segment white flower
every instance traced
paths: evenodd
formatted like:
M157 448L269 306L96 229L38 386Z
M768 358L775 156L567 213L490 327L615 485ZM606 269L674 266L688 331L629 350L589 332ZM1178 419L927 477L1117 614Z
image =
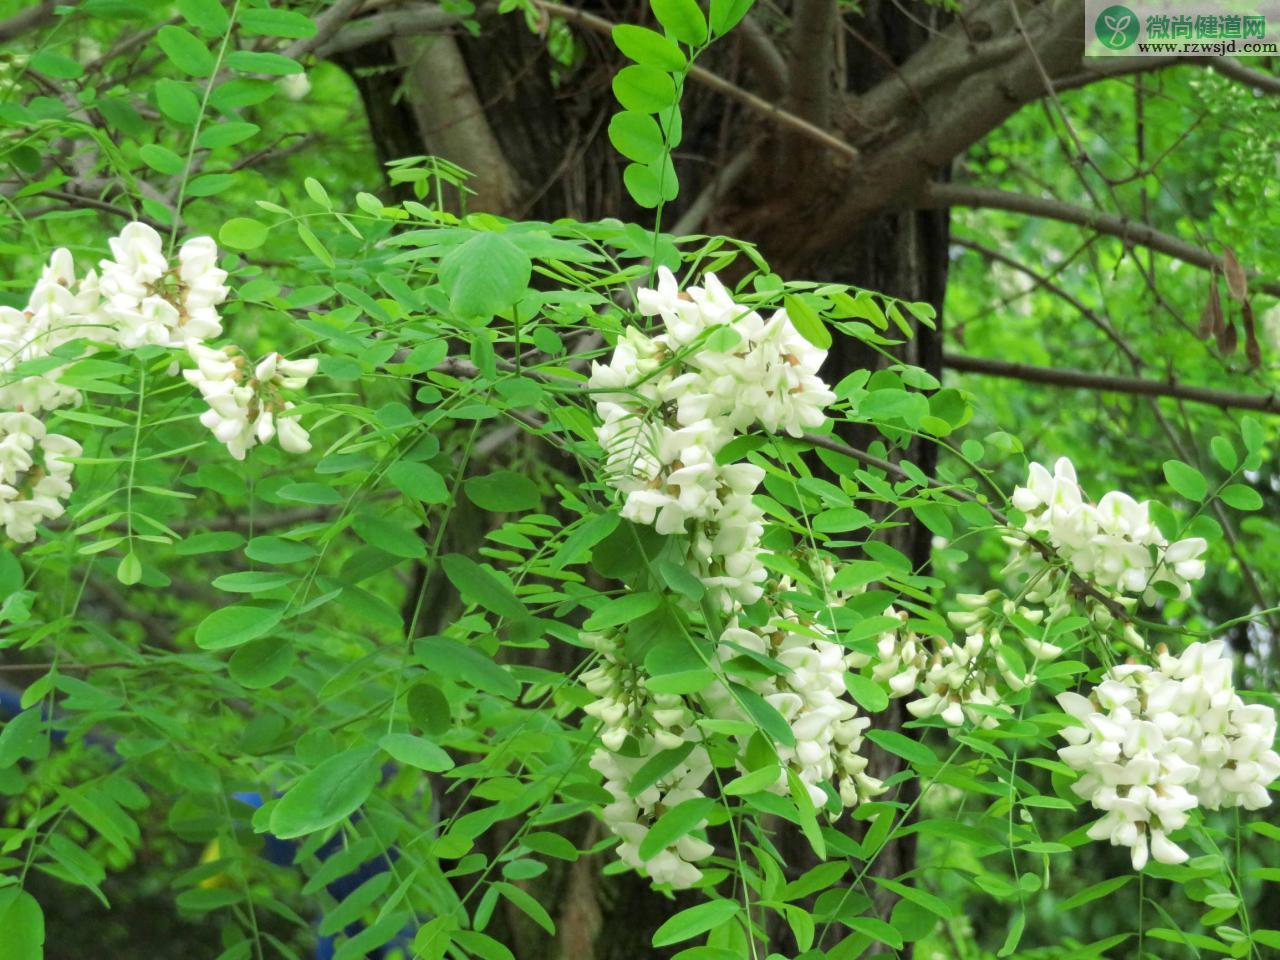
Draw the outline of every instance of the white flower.
M74 466L69 460L82 454L81 446L69 437L48 433L43 422L33 415L22 412L0 413L0 521L9 537L19 542L29 542L35 539L38 523L63 515L65 502L72 492L71 479Z
M282 449L290 453L305 453L311 449L309 434L293 413L296 405L280 396L280 389L301 389L317 368L316 360L287 361L274 352L254 366L252 375L248 374L245 360L224 348L209 348L193 341L187 349L197 367L184 371L184 377L199 389L209 408L199 418L235 459L243 459L251 447L277 438Z
M1188 855L1167 836L1185 825L1195 807L1243 806L1253 810L1271 803L1267 787L1280 773L1280 758L1273 749L1276 727L1275 713L1262 705L1245 706L1231 685L1231 665L1223 640L1208 644L1192 643L1179 658L1160 650L1155 667L1131 663L1114 667L1088 698L1070 692L1058 695L1059 705L1083 724L1061 731L1068 744L1058 754L1067 765L1085 773L1072 789L1106 814L1090 828L1089 836L1132 848L1133 867L1140 870L1149 856L1167 865L1185 861Z
M299 101L303 99L310 93L311 85L306 72L302 71L280 77L277 81L277 86L285 97L290 100Z

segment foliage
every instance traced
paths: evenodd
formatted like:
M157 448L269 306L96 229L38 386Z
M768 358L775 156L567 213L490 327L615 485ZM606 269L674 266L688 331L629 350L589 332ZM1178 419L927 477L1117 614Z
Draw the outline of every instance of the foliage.
M563 922L546 881L582 860L604 876L639 868L673 904L652 945L686 960L763 956L780 935L797 958L892 956L911 942L951 957L1266 956L1280 938L1257 909L1275 883L1276 829L1262 815L1201 805L1154 863L1093 846L1070 754L1056 755L1081 713L1054 697L1116 681L1127 657L1176 675L1164 654L1242 627L1270 643L1268 603L1234 589L1246 557L1267 590L1276 582L1268 433L1257 419L1207 415L1177 426L1187 454L1153 465L1132 450L1164 421L1109 425L1020 392L973 395L899 359L898 349L935 310L877 292L780 278L752 245L721 237L677 237L620 220L535 222L463 213L466 173L435 157L402 158L388 166L392 200L368 154L345 150L357 108L345 74L307 59L317 23L294 7L188 0L167 6L86 0L7 61L2 143L9 172L6 303L20 313L55 246L102 270L103 300L69 311L59 343L10 345L4 389L63 388L40 423L75 442L73 493L0 556L2 648L22 685L0 736L0 957L37 957L62 884L104 902L172 887L174 912L208 932L209 957L301 956L317 937L335 938L338 956L505 957ZM620 108L607 127L633 201L657 214L676 197L683 83L694 60L741 20L748 3L653 2L657 28L619 26L613 40L631 62L612 82ZM955 312L983 310L992 293L1029 303L965 333L997 353L1054 311L1042 289L963 272ZM107 278L159 257L166 266L143 284L182 315L159 331L125 335L145 298L122 302ZM1121 249L1090 252L1113 315L1134 311L1143 294ZM835 338L857 340L884 362L826 386L816 368ZM721 545L730 477L752 479L739 494L745 573L734 586ZM1111 515L1053 499L1111 485L1168 499ZM1032 445L1046 462L1070 450L1082 478L1042 495L1022 453ZM1248 140L1218 214L1229 224L1258 196ZM215 236L218 261L164 285L179 240ZM932 565L919 566L889 542L906 523L922 523L939 538ZM218 330L182 336L199 277L217 289ZM878 855L904 836L919 842L920 864L909 876L881 876ZM784 388L753 408L751 376L733 371L760 353ZM1043 148L1030 129L1013 126L985 163ZM999 218L991 228L1024 249L1066 249L1062 236L1019 236ZM707 498L691 507L670 474L698 465ZM11 444L12 508L38 481ZM712 439L662 441L705 418L681 405L712 407ZM685 513L663 522L635 496L659 489ZM1241 258L1269 269L1275 246L1239 237ZM907 696L913 720L868 730ZM927 444L942 453L937 478L911 460ZM1269 717L1275 696L1240 685L1239 695ZM858 765L872 755L897 767L881 784ZM285 410L307 430L268 443ZM1107 561L1123 553L1137 581L1109 578ZM799 832L807 859L789 863L781 837ZM814 422L794 413L800 397L822 396ZM1190 592L1204 549L1208 600ZM1093 357L1097 341L1063 335L1080 357ZM1171 296L1199 303L1199 278ZM1161 342L1136 330L1144 359ZM1231 362L1195 346L1197 362Z

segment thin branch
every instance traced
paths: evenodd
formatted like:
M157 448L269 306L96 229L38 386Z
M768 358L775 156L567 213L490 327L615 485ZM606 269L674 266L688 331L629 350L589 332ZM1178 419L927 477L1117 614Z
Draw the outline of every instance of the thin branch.
M296 60L301 58L312 52L330 40L359 10L365 0L337 0L327 10L316 19L317 32L312 36L299 39L284 50L284 55Z
M1090 389L1113 393L1168 397L1215 406L1224 409L1240 409L1280 415L1280 396L1239 393L1192 386L1172 380L1162 381L1146 378L1097 373L1065 368L1048 367L948 353L943 356L943 366L959 371L1074 388Z
M18 13L0 22L0 43L7 43L31 31L42 27L53 20L58 4L53 0L41 0L43 1ZM66 5L74 6L74 1Z
M687 74L690 79L741 104L763 118L781 127L801 134L850 160L855 160L860 156L857 149L827 131L701 67L692 66ZM611 35L614 24L596 15L549 0L530 0L534 5L550 14L605 36Z
M1215 72L1266 93L1280 96L1280 77L1244 66L1236 59L1221 57L1219 58L1206 58L1205 63Z
M931 183L917 195L915 206L924 209L963 207L997 209L1074 224L1119 238L1128 245L1137 244L1190 264L1204 268L1225 268L1223 259L1207 250L1135 220L1077 206L1054 199L996 189L957 184ZM1280 283L1265 280L1253 283L1254 287L1274 296L1280 296ZM1250 275L1255 281L1259 275L1255 272Z
M764 94L769 97L779 97L786 91L788 80L786 61L768 33L752 15L747 15L734 31L741 46L745 60L752 66L753 72L759 79Z
M347 22L327 41L315 47L314 54L321 59L330 59L340 54L372 44L403 37L433 33L459 24L458 16L430 3L418 3L406 8L390 10Z

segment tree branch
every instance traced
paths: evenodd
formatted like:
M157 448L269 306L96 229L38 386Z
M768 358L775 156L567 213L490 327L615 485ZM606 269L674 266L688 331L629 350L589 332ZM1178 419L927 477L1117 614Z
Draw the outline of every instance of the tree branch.
M458 17L431 3L418 3L406 8L390 10L347 22L329 39L315 48L316 57L329 59L351 50L396 38L433 33L455 25L459 22Z
M1127 245L1137 244L1190 264L1204 268L1224 269L1223 259L1207 250L1134 220L1080 207L1057 200L996 189L966 185L931 183L918 194L915 206L924 209L959 207L997 209L1074 224L1119 238ZM1255 288L1275 296L1280 296L1280 283L1265 280L1252 284ZM1259 275L1254 271L1251 275L1255 280Z
M1152 396L1165 396L1214 406L1224 409L1243 409L1280 415L1280 396L1230 392L1182 384L1174 380L1162 381L1138 377L1104 374L1065 368L1045 367L999 360L948 353L943 356L943 366L959 371L1066 387L1098 390L1105 392Z
M335 35L351 18L357 14L365 0L338 0L316 19L317 31L314 35L296 40L283 51L284 55L296 60L301 58L317 49Z
M38 3L0 22L0 43L5 43L13 40L52 21L58 4L53 0L42 0ZM74 2L67 4L74 6Z

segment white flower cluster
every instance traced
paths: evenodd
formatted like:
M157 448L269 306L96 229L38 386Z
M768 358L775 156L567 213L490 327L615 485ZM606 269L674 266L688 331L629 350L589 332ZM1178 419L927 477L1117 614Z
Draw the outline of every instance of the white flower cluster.
M698 744L656 783L632 796L630 790L631 779L652 756L701 740L688 704L683 696L651 693L644 685L642 672L622 656L620 635L611 633L581 633L581 640L601 653L600 663L582 675L581 683L599 699L585 707L585 713L600 720L599 736L605 748L595 751L590 765L605 776L605 787L615 800L602 811L606 824L622 841L617 850L620 859L658 882L685 889L701 880L702 872L695 864L713 853L712 845L687 834L646 860L640 857L639 847L659 812L688 799L703 796L701 788L713 769L706 750ZM631 737L641 756L622 756L617 753Z
M1030 535L1046 534L1050 544L1079 574L1101 588L1122 595L1142 595L1147 603L1154 603L1158 595L1153 588L1155 583L1170 582L1183 600L1190 595L1190 584L1204 576L1205 566L1201 557L1208 544L1201 538L1187 538L1170 544L1149 516L1149 501L1139 502L1119 490L1106 493L1096 505L1088 502L1077 480L1075 469L1068 458L1059 458L1052 474L1038 463L1031 463L1027 485L1016 489L1011 502L1027 516L1023 530ZM1026 545L1015 557L1015 568L1037 568L1044 562ZM1046 581L1032 600L1049 595L1054 585Z
M189 345L189 353L198 366L184 371L184 376L198 388L210 408L200 418L235 459L243 460L249 448L277 437L281 447L289 453L304 453L310 449L309 434L295 415L289 415L295 404L282 398L280 390L301 390L319 367L317 359L287 360L273 352L251 369L245 358L232 348L210 348L194 342Z
M688 832L647 860L641 857L639 848L660 813L688 800L704 796L700 788L711 773L712 765L706 749L696 745L686 759L654 784L631 796L629 786L635 775L660 749L654 743L650 753L636 758L624 757L608 750L597 750L590 761L591 766L605 777L604 787L613 796L613 802L605 807L603 813L606 825L623 840L617 847L618 857L629 866L650 876L655 882L668 884L676 890L696 885L703 873L695 864L714 853L712 844ZM699 830L706 825L704 821L694 827Z
M733 620L722 634L718 655L722 662L746 652L766 656L787 667L788 673L767 676L750 685L790 726L795 744L775 744L782 769L772 791L783 795L790 791L787 769L793 772L804 786L814 807L822 809L829 799L821 784L834 782L843 807L851 807L883 791L883 784L866 773L868 760L858 752L871 719L858 716L857 706L848 699L843 677L858 657L827 637L827 631L817 624L801 625L794 613L774 617L764 629L746 629ZM717 714L742 718L742 710L724 685L711 686L703 697Z
M201 418L234 452L279 433L281 446L297 453L310 448L307 435L295 418L282 416L293 405L278 399L278 388L300 388L315 371L316 361L284 361L273 353L255 370L255 384L247 394L212 385L213 381L238 379L213 361L219 355L238 369L230 354L203 345L223 331L217 307L228 297L227 273L217 266L218 248L210 237L197 237L183 243L173 264L165 254L161 236L150 226L135 221L108 242L112 255L77 279L72 255L65 249L54 250L23 310L0 306L0 412L0 439L0 520L8 536L26 543L34 538L37 523L60 516L71 491L72 460L83 452L75 440L48 432L38 414L78 404L82 395L59 379L74 356L60 363L55 351L75 339L128 350L150 345L190 350L198 365L200 391L217 407Z
M101 261L102 273L98 283L101 296L101 323L110 330L110 340L126 350L152 344L173 348L183 348L189 341L202 341L222 334L221 320L216 309L227 297L226 273L217 266L217 246L210 237L199 237L186 241L178 251L178 263L172 266L164 252L161 235L145 223L131 223L109 242L114 259Z
M1013 670L999 652L1004 642L998 629L989 629L982 612L989 599L986 595L961 595L972 611L952 617L967 629L963 641L957 642L945 637L923 638L907 626L908 613L889 607L884 614L901 619L902 625L879 635L872 679L888 685L891 697L900 698L917 692L921 695L905 706L917 718L940 717L948 726L959 727L967 721L979 727L994 728L999 722L995 713L1003 699L997 681L1002 678L1010 691L1019 691L1035 680L1033 675L1022 676ZM1048 643L1037 646L1036 657L1049 658L1062 652Z
M763 517L751 498L763 478L763 470L749 463L718 464L715 457L732 438L754 425L799 436L824 422L824 408L836 398L817 374L826 354L798 335L784 309L767 318L736 302L712 274L704 286L681 292L671 271L660 268L658 289L641 289L636 297L642 314L662 316L665 332L652 338L631 327L619 338L608 366L594 363L590 383L603 425L597 431L610 481L624 495L623 518L654 526L661 533L693 532L693 557L704 580L718 590L726 611L736 602L751 604L760 598L766 573L759 559Z
M70 496L73 465L68 458L79 457L83 450L76 441L63 435L47 433L45 424L34 415L23 412L0 413L0 521L9 537L20 542L29 542L35 538L37 523L60 516L64 510L63 502Z
M1268 785L1280 775L1280 756L1275 752L1276 716L1264 704L1245 705L1231 684L1232 663L1224 641L1191 644L1179 657L1160 649L1156 665L1126 664L1114 667L1088 697L1068 692L1057 696L1062 709L1083 723L1061 731L1069 745L1058 751L1064 763L1085 774L1072 789L1105 815L1088 830L1091 837L1131 848L1134 869L1142 869L1149 857L1169 865L1187 860L1187 855L1168 835L1186 824L1195 807L1260 809L1270 803Z
M776 664L775 672L737 674L743 685L770 705L789 726L795 743L775 743L780 769L773 793L790 794L794 775L814 807L828 807L830 783L843 806L850 807L883 790L859 752L868 721L848 697L843 678L853 657L820 625L806 621L774 596L797 588L785 577L769 595L773 614L764 626L746 628L741 612L765 596L766 570L762 562L763 515L753 498L765 472L754 464L717 462L728 442L753 427L798 436L822 423L834 395L817 374L826 354L799 336L784 310L767 318L735 302L714 276L682 293L670 271L662 269L657 290L640 290L637 299L642 314L660 316L665 329L652 338L631 327L619 338L609 365L594 365L590 382L603 425L597 430L609 482L625 496L621 516L668 534L688 534L688 564L729 615L713 659L729 674L731 661L743 657ZM695 723L697 715L755 723L723 677L688 697L655 695L647 689L643 670L626 662L617 638L584 637L603 654L602 663L584 675L583 682L597 698L585 711L599 720L603 748L592 758L615 801L603 813L610 828L621 838L620 859L659 881L685 887L702 877L695 863L713 852L705 841L687 836L646 861L638 853L655 811L699 794L712 769ZM631 798L627 781L649 756L698 743L660 783Z

